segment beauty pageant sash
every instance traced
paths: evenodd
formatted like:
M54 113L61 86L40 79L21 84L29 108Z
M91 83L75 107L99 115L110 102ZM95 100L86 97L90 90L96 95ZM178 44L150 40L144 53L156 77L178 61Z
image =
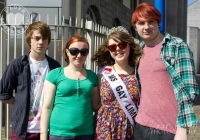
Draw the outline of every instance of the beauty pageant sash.
M136 116L137 112L137 108L132 99L131 99L129 94L125 85L121 79L115 71L110 66L106 66L100 74L103 74L105 78L109 83L112 88L113 91L118 101L124 112L127 116L131 124L134 126L134 122L133 118Z

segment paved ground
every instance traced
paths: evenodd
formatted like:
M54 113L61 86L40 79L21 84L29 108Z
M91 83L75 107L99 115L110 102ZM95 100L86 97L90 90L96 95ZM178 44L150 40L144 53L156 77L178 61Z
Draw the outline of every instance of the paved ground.
M200 140L200 126L196 127L194 127L190 128L188 140ZM194 109L195 113L199 120L200 120L200 105L196 106L194 106Z
M190 129L189 133L188 140L200 140L200 126L196 127L194 127ZM199 119L200 121L200 105L196 106L194 106L194 110L196 115ZM5 132L4 129L2 133L3 135L3 139L1 140L6 140L5 136Z

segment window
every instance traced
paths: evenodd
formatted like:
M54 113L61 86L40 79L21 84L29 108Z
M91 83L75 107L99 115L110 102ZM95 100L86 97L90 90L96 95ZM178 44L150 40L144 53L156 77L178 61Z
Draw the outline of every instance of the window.
M121 26L121 23L119 19L117 18L116 17L113 21L112 27L113 26L114 27Z
M91 21L93 21L95 23L101 24L101 16L99 12L99 11L95 5L90 6L87 10L87 14L85 16L86 20Z

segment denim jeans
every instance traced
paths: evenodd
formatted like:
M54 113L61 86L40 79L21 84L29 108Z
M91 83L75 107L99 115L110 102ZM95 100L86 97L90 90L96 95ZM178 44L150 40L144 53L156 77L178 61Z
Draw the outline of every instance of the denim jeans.
M49 140L93 140L94 139L93 135L89 135L77 136L72 137L64 136L59 136L49 135Z
M134 140L174 140L175 134L174 134L164 131L152 128L144 126L141 125L137 123L135 127L134 128Z

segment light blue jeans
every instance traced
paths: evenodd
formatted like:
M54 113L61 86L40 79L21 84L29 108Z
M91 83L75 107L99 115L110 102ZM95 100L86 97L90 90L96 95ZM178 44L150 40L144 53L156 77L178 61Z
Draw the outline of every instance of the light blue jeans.
M77 136L73 137L63 136L59 136L49 135L49 140L93 140L94 138L94 136L93 135L89 135Z

